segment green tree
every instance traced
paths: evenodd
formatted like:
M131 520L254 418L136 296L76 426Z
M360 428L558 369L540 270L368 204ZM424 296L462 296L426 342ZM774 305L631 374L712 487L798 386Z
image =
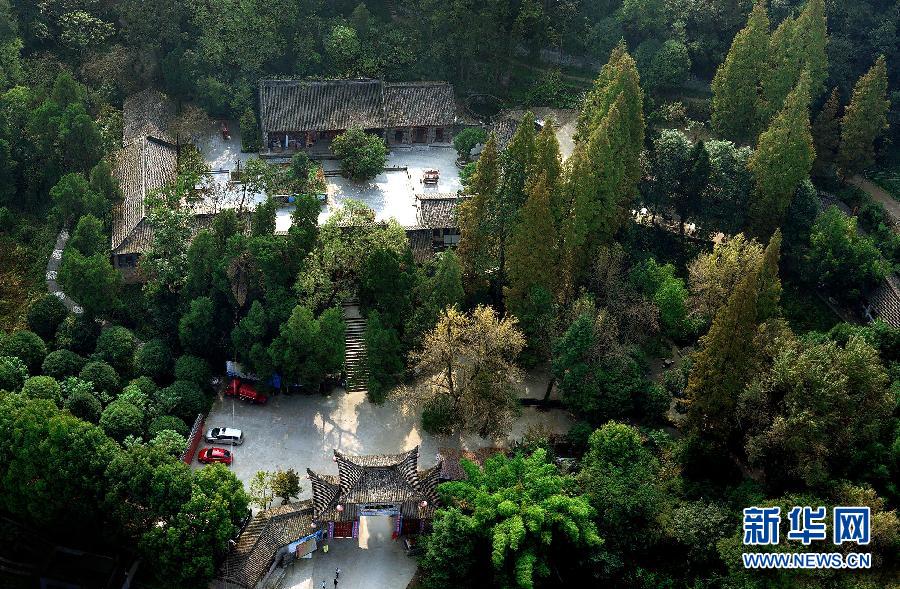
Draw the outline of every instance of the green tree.
M302 489L299 476L294 469L282 470L280 469L272 474L271 486L273 495L282 499L282 504L288 504L291 498L299 495Z
M428 589L462 589L470 587L473 579L482 578L482 561L487 561L487 553L490 549L487 539L481 537L483 532L475 518L464 513L456 507L447 507L436 511L432 526L432 532L421 539L424 549L420 562L420 566L423 573L423 585Z
M0 355L0 391L15 392L19 391L28 377L28 368L20 358L13 356Z
M743 141L754 138L765 124L762 118L759 90L764 77L768 75L767 58L769 39L769 21L764 1L756 2L745 27L735 37L724 61L717 70L712 85L712 126L723 137L736 141Z
M784 102L784 107L772 121L768 129L760 135L757 147L749 163L755 178L755 186L749 206L748 217L750 227L756 235L766 238L782 223L792 199L801 182L808 177L815 157L809 121L809 78L804 74L797 85Z
M68 310L58 297L48 293L33 303L29 308L27 316L27 320L30 330L46 340L52 340L59 326L67 316Z
M821 178L831 178L835 176L835 167L840 141L840 95L837 87L834 87L828 98L812 124L811 129L816 157L812 170L813 177Z
M64 408L70 412L73 416L93 424L99 424L100 417L102 412L102 405L96 395L89 391L83 390L78 390L68 396L64 403Z
M139 408L123 400L116 400L109 404L103 411L100 418L100 426L106 434L121 443L127 436L132 435L139 437L143 436L145 424L145 415Z
M137 375L150 377L158 383L161 383L171 376L174 362L171 350L166 342L160 339L153 339L145 343L138 348L135 354L134 361L134 371Z
M597 514L596 519L600 533L607 541L605 549L617 552L621 560L623 553L635 553L652 545L661 536L669 499L666 492L663 467L660 462L646 446L639 431L635 427L611 421L592 433L577 478L580 488Z
M895 402L888 386L888 379L875 349L858 336L851 336L843 347L831 341L817 343L789 338L780 341L771 367L758 375L741 395L739 413L746 435L746 450L751 466L764 470L766 483L776 490L799 484L824 490L835 480L867 474L867 465L885 461L885 445L895 424L891 417Z
M654 302L659 310L660 323L664 331L669 337L678 338L684 336L686 331L687 309L686 302L688 293L683 280L675 276L675 267L670 264L660 264L651 258L631 270L630 279L637 290Z
M56 405L60 405L62 400L60 386L55 378L48 376L35 376L27 379L24 384L21 392L23 396L32 399L45 399L50 401Z
M488 540L475 546L490 547L490 560L493 570L493 581L495 585L531 589L550 576L552 571L564 574L603 543L593 520L594 512L586 500L573 494L570 479L560 474L541 448L527 456L518 453L512 459L500 454L486 460L482 469L467 461L462 462L467 475L467 480L444 484L438 489L442 502L449 507L454 507L473 520L474 525L459 526L460 530L476 529L476 534ZM451 564L436 560L432 550L432 558L423 559L423 565L437 565L434 573L424 567L426 579L432 574L442 577L453 577L440 569ZM475 558L488 556L475 554Z
M215 310L213 301L208 297L200 297L191 301L189 310L180 318L178 331L181 344L185 351L196 356L207 357L214 353L216 346L215 336L217 331L215 327Z
M832 206L819 215L810 233L810 246L806 259L806 272L809 280L841 300L852 302L858 300L866 289L880 282L887 274L887 266L871 237L862 234L857 230L857 218L847 216L836 207Z
M777 253L780 247L780 234L776 233L768 245L758 266L749 269L729 295L726 303L716 313L709 332L700 339L699 351L695 353L685 393L689 402L689 420L692 428L704 433L719 443L732 441L735 434L735 404L738 396L752 376L752 371L758 355L755 343L758 326L771 317L763 314L772 312L771 304L775 288L771 280L773 259L777 265Z
M864 170L874 164L875 154L875 143L888 127L887 115L890 105L887 96L888 83L886 62L884 56L880 56L870 70L859 79L854 87L850 103L847 107L841 122L841 142L838 155L839 166L844 176L851 176Z
M456 134L453 141L453 145L459 157L468 160L472 149L479 143L484 144L487 138L487 133L484 129L477 127L468 127Z
M152 403L155 415L173 415L188 423L193 424L198 414L208 409L207 399L200 387L193 382L176 380L173 384L158 391Z
M345 325L342 311L337 308L327 309L317 320L309 308L299 305L293 310L288 320L281 326L279 335L272 343L269 349L269 354L276 368L280 370L284 378L289 382L303 385L309 390L317 390L325 375L339 371L343 364L344 338Z
M383 322L379 311L373 310L367 318L365 335L366 355L368 366L368 382L367 393L369 400L375 403L382 403L390 390L399 380L405 367L402 347L396 330Z
M92 190L86 178L81 173L70 173L62 177L59 181L50 191L50 198L54 205L56 218L61 222L65 223L75 220L86 214L102 217L108 212L109 203Z
M340 77L354 77L360 73L360 58L362 49L357 32L354 28L343 25L335 25L325 40L325 52L331 74Z
M105 362L101 361L91 361L86 364L79 373L78 378L91 383L96 391L109 397L118 392L120 384L119 377L114 368Z
M557 238L546 173L541 175L529 189L529 195L519 214L519 220L514 227L506 244L507 271L510 285L505 289L506 306L514 315L519 315L523 309L528 295L533 288L541 288L551 293L555 292L557 264Z
M341 161L341 169L346 176L356 181L364 181L375 177L383 171L387 157L387 149L382 138L367 133L361 129L355 128L346 131L334 139L331 146L333 152Z
M378 248L368 253L361 269L359 292L359 301L364 310L378 310L384 323L396 330L401 330L406 318L412 313L412 298L416 285L416 275L411 251L407 249L402 255L389 248Z
M10 356L18 358L26 365L30 374L38 374L42 363L47 353L47 347L43 340L36 334L30 331L24 330L19 330L0 338L0 356Z
M271 505L274 499L274 493L271 488L273 474L269 472L260 470L256 472L249 482L249 500L251 504L262 510L268 509Z
M103 227L102 221L92 215L83 215L78 220L75 230L69 243L69 245L77 250L84 256L92 256L99 253L108 253L110 239Z
M211 370L208 362L202 358L190 355L182 355L175 361L174 374L176 380L192 382L202 388L208 387L211 379Z
M701 254L688 265L691 299L690 303L693 310L705 317L712 318L720 307L727 301L728 297L742 277L760 264L763 256L763 247L753 239L748 239L740 233L714 245L711 254Z
M148 427L148 436L152 439L156 437L161 431L168 430L174 431L183 436L187 436L190 431L189 427L184 421L177 417L169 415L166 415L157 417L151 421Z
M185 451L187 444L185 436L173 430L166 429L160 431L150 439L150 446L159 449L168 455L179 459Z
M246 108L240 118L239 125L241 132L241 150L244 152L256 152L260 151L261 145L261 141L259 127L255 113L252 108Z
M764 100L763 105L766 121L781 110L787 97L800 81L802 74L806 74L809 79L809 92L811 100L816 100L826 91L825 82L828 77L828 58L826 53L827 37L827 27L824 0L807 0L804 8L796 18L788 16L771 35L769 46L769 66L761 80Z
M423 348L413 354L417 370L430 376L420 388L425 405L433 404L437 398L446 402L455 418L454 429L473 432L483 436L498 435L507 431L518 409L517 386L521 379L521 373L515 362L525 343L514 317L499 318L494 310L488 307L480 306L466 316L454 308L447 308L438 323L425 337Z
M68 377L77 375L83 367L85 363L85 359L79 355L69 350L61 349L49 353L45 358L42 364L41 371L42 374L61 380Z
M102 330L96 344L95 354L97 358L104 361L114 368L118 374L127 377L131 374L137 343L133 333L126 328L119 326L113 326Z
M496 201L502 172L496 137L492 133L488 138L467 190L473 197L460 203L457 209L457 215L460 228L460 242L457 251L462 269L464 282L467 292L472 293L486 290L486 275L496 267L499 243L496 235L490 229L490 217L493 213L493 205Z
M119 305L118 295L122 285L122 275L110 264L107 253L99 253L89 256L85 256L70 246L64 252L58 278L68 294L92 317L107 315L116 310Z

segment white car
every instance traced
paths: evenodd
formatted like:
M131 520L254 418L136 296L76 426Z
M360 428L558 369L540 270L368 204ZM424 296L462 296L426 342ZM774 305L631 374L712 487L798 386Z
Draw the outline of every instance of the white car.
M209 430L206 435L205 438L208 443L226 444L235 445L241 445L244 440L242 431L240 429L220 427L216 427Z

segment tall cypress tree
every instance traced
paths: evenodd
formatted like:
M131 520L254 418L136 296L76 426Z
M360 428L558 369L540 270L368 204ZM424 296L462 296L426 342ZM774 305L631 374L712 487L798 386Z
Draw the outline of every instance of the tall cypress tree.
M468 190L472 197L458 205L457 214L460 230L460 240L457 252L462 269L465 288L469 294L481 291L486 287L485 276L496 266L498 242L496 236L492 231L494 207L498 198L501 175L499 155L496 137L491 133L479 159Z
M519 314L528 295L534 287L541 287L550 293L554 293L557 268L557 233L551 209L551 201L546 174L541 174L529 189L529 196L519 215L519 219L510 236L507 247L507 261L509 285L505 290L507 308L514 314Z
M763 115L766 122L780 111L787 96L798 83L803 72L809 75L809 89L811 100L816 100L825 90L825 84L828 74L828 64L826 51L827 39L827 30L824 0L808 0L803 10L796 18L787 17L772 34L769 46L769 64L766 75L762 78L763 98Z
M828 98L812 124L811 130L816 156L812 170L813 175L820 178L830 177L834 176L834 168L840 141L840 95L836 86Z
M850 102L841 121L841 141L838 159L842 174L846 176L851 176L864 170L875 162L875 142L888 127L887 113L890 106L887 96L888 81L886 64L884 56L880 56L870 70L859 79L854 88Z
M759 90L763 78L767 73L766 57L769 43L769 21L764 2L760 0L755 5L745 27L735 37L725 60L718 69L712 82L712 123L715 130L721 135L733 141L743 141L755 137L760 129L760 101Z
M760 135L757 147L748 164L755 177L755 184L749 205L748 216L750 227L754 234L763 238L770 236L781 223L797 188L804 179L808 178L815 155L809 121L809 103L808 78L805 73L786 100L783 108L773 120L768 129Z
M560 186L562 174L562 164L559 144L555 134L553 120L548 118L545 122L544 126L535 139L534 154L531 169L528 173L528 177L532 182L540 176L544 175L550 198L550 206L557 229L559 227L566 212L566 205Z
M754 341L760 325L778 314L781 289L778 266L781 241L781 231L776 231L769 243L762 258L748 271L735 287L724 306L717 311L709 332L700 339L700 350L695 354L686 391L690 404L689 421L692 427L711 436L721 442L733 441L735 431L734 410L738 396L752 376L751 372L758 357L758 351Z

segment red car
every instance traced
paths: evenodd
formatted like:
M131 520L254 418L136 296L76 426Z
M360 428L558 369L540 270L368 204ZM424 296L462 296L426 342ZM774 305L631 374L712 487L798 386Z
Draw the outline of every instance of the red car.
M232 464L233 458L231 451L221 448L214 447L210 448L203 448L198 455L198 462L206 464L217 462L228 465Z
M239 378L233 378L224 391L225 396L236 396L242 400L258 404L265 404L269 400L267 396L259 392L252 386L246 383L241 382Z

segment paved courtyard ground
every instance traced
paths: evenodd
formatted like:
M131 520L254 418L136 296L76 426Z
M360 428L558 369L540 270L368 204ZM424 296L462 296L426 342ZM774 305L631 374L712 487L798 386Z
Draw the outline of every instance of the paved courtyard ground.
M392 523L389 517L361 517L359 539L334 539L330 541L328 554L319 549L308 559L300 559L288 567L280 585L284 589L321 589L324 580L327 589L334 589L335 568L341 568L338 589L404 589L415 574L416 560L406 554L402 542L391 540Z
M251 478L258 470L294 469L304 476L307 468L330 474L337 474L332 451L336 449L349 454L397 453L420 446L420 469L434 466L439 448L447 446L475 449L497 443L473 435L449 438L432 436L420 429L420 410L411 408L399 398L390 399L381 406L368 402L364 393L347 393L338 388L331 395L278 395L262 406L246 404L229 397L217 399L206 422L206 429L222 425L243 429L246 443L234 448L234 461L231 468L247 487ZM567 432L572 423L571 415L561 410L540 411L533 407L523 407L523 413L516 422L508 440L518 439L531 426L543 427L558 433ZM544 381L539 378L528 378L526 396L543 397ZM304 478L300 498L311 498L310 484Z

